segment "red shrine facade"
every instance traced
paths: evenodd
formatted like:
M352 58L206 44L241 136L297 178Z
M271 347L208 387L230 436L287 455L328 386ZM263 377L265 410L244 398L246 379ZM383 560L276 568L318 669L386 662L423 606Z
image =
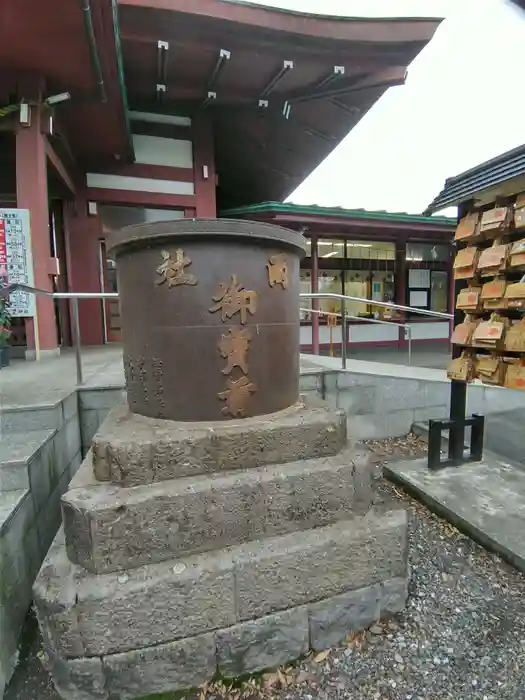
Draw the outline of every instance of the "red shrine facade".
M226 0L26 0L4 0L0 5L0 215L16 234L18 224L13 211L29 212L25 256L27 279L41 290L91 292L116 291L114 265L105 252L110 231L128 224L187 217L208 217L267 201L282 202L337 145L390 86L403 84L407 66L432 38L440 19L348 19L310 15ZM43 357L71 344L71 320L67 304L39 296L31 312L14 319L13 344L29 357ZM86 299L80 303L81 342L95 345L120 340L118 303ZM13 262L7 273L15 279L18 267Z

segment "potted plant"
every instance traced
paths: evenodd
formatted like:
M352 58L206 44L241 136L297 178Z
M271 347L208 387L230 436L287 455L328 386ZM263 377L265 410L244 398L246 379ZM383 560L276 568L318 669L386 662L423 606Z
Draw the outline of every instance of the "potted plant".
M7 299L1 297L0 302L0 368L8 366L10 362L10 348L9 341L12 331L11 316L7 304Z

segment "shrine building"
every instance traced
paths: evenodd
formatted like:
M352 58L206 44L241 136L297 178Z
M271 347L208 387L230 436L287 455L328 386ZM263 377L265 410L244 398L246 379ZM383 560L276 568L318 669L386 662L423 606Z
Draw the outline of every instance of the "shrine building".
M43 290L89 292L118 291L114 267L105 250L108 234L125 225L159 220L225 216L269 221L302 230L309 240L311 253L302 264L303 291L330 291L443 311L450 309L450 247L455 221L442 218L300 206L282 203L314 168L325 159L389 87L404 84L407 67L432 38L440 19L350 19L306 14L227 0L5 0L0 5L0 227L7 250L8 282L25 282ZM73 342L68 304L40 296L36 303L21 296L15 307L13 344L23 357L52 355ZM93 299L80 302L80 329L82 344L98 345L121 340L118 302ZM360 323L373 309L358 303L348 306L352 317L349 342L395 344L404 342L397 328ZM326 318L311 315L305 302L301 344L316 349L326 344ZM432 319L414 321L414 339L449 341L448 324ZM338 310L332 304L320 302L320 310Z

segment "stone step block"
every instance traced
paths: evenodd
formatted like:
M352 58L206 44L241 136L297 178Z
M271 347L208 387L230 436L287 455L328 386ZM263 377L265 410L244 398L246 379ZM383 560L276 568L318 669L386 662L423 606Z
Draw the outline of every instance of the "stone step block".
M350 632L364 629L390 610L395 601L396 612L405 607L407 579L395 579L337 596L237 624L218 630L157 645L102 656L70 659L62 658L47 647L48 667L56 686L64 700L109 700L113 698L128 700L160 693L176 693L211 680L219 673L221 677L232 678L276 668L300 657L310 649L324 649L342 642Z
M103 659L103 668L106 678L106 685L110 698L119 698L119 700L135 700L146 695L159 694L168 691L186 689L199 686L212 679L217 670L215 634L211 633L148 648L109 656Z
M222 676L232 678L277 667L302 656L309 650L309 621L307 605L238 624L225 630L219 630L216 634L217 656L217 666Z
M364 514L371 504L370 473L370 460L367 452L346 448L336 456L298 461L280 465L172 480L150 485L127 488L101 482L96 486L90 485L71 488L62 500L63 518L68 555L71 561L95 573L101 573L133 568L190 554L219 549L252 540L317 527ZM89 480L90 465L87 460L81 469ZM80 475L74 485L84 481Z
M97 479L131 486L202 474L238 469L245 469L337 454L346 443L346 416L343 410L331 408L323 401L311 393L302 397L296 405L277 413L239 420L198 423L184 423L153 419L131 413L127 408L119 406L112 410L93 440L92 449L93 468Z
M29 486L29 480L27 464L15 462L4 462L0 464L0 492L17 491L27 489Z
M32 462L35 461L44 445L54 436L56 430L37 430L27 432L23 434L11 434L3 435L0 441L0 491L7 491L25 489L30 488L30 481Z
M407 517L402 510L379 514L371 510L367 515L330 525L161 563L149 565L119 573L93 574L69 561L64 546L59 542L52 549L41 570L34 587L34 600L47 647L53 648L60 657L97 656L157 645L227 627L260 617L394 579L407 579Z

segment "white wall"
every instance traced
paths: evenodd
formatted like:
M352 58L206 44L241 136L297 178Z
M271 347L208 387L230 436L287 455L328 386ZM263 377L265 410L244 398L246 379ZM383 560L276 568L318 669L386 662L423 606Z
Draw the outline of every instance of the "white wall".
M396 342L399 338L399 327L395 325L388 325L369 323L354 323L348 322L348 343L373 343ZM409 323L413 340L440 340L449 338L449 322L429 322ZM300 335L300 345L312 345L312 326L301 326ZM320 344L328 344L330 340L330 332L328 327L320 325L319 334ZM333 344L341 342L341 326L332 329L332 339Z
M87 187L92 188L108 189L128 191L146 192L167 194L190 195L194 195L194 183L175 180L171 180L126 176L96 173L87 173L86 178Z
M445 339L449 338L450 329L450 325L448 321L442 322L429 322L411 323L410 326L413 340L426 339Z
M141 135L133 134L132 138L137 163L162 166L186 168L193 168L193 155L192 142L188 140L173 139L146 135Z

